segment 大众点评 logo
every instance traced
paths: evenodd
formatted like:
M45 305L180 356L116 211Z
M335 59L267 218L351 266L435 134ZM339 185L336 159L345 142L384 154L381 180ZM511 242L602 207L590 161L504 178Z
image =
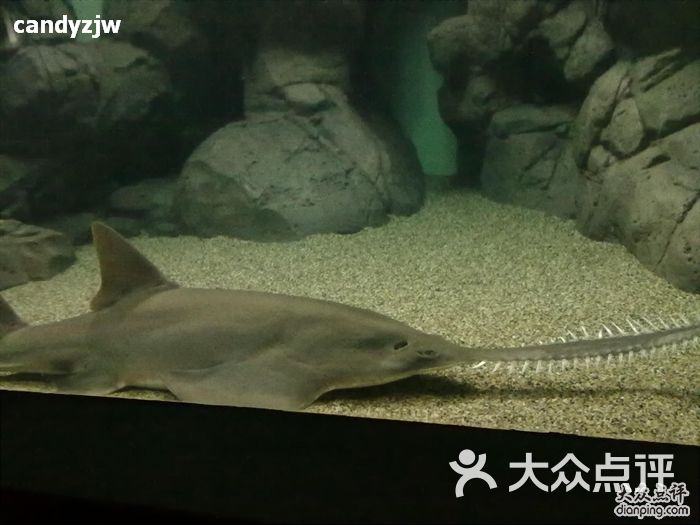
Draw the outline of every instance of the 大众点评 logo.
M545 493L563 489L568 492L576 488L593 492L616 492L614 515L641 518L652 516L658 519L669 516L686 517L690 515L690 507L683 502L690 495L684 482L671 481L674 476L672 470L673 454L635 454L633 464L637 471L638 483L633 491L632 484L630 458L605 453L604 461L595 465L592 470L572 453L568 453L552 467L545 461L534 461L532 453L527 452L523 461L509 463L510 468L522 469L522 476L508 487L508 491L513 493L529 481ZM464 488L469 481L477 479L486 483L490 489L495 489L498 485L495 479L484 470L486 463L486 453L477 454L469 448L460 452L456 461L451 461L449 465L454 472L460 475L455 487L455 497L464 497ZM649 491L649 482L655 482L653 492Z

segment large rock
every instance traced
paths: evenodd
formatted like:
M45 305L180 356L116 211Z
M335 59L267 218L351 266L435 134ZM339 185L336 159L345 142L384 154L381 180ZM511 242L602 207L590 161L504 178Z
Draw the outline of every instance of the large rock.
M569 82L587 85L598 75L604 71L614 60L614 48L612 40L605 30L601 22L597 20L591 20L582 33L571 46L563 65L564 78Z
M246 87L246 108L247 112L282 108L279 96L280 91L302 84L324 84L335 85L347 91L349 87L349 64L342 50L332 49L309 52L281 47L267 47L259 50L249 74L249 81Z
M22 147L35 155L38 150L56 152L83 140L94 140L94 135L132 127L157 113L171 94L168 75L160 65L145 52L125 43L104 40L90 45L68 43L51 46L34 46L22 48L5 63L0 73L0 110L4 131L0 144L8 140L7 147L16 150Z
M94 208L113 188L114 181L157 176L179 169L187 154L180 146L179 129L173 118L174 93L168 75L163 66L148 53L129 44L106 40L88 44L68 43L51 46L40 45L22 48L4 63L0 71L0 116L3 132L0 136L0 148L11 154L11 160L0 158L0 168L9 164L13 182L6 188L0 187L0 202L4 215L33 222L44 222L55 214L72 213ZM18 197L12 210L2 203L6 190Z
M325 109L308 117L290 114L261 113L245 121L229 124L212 135L192 155L182 171L175 200L175 209L185 229L201 236L226 235L258 240L291 239L314 233L329 232L348 233L383 223L389 213L413 213L422 203L424 182L415 152L410 144L400 138L390 126L372 118L365 120L356 113L339 90L327 86L319 87L326 98Z
M571 2L566 6L541 22L538 28L534 33L535 36L541 36L549 45L558 60L565 61L571 50L572 45L585 29L588 19L588 13L582 2Z
M212 70L212 43L208 33L215 33L216 20L209 19L208 25L198 23L196 16L197 8L207 3L182 0L150 0L146 2L139 0L105 0L103 18L121 20L120 32L113 37L128 42L146 51L165 65L180 96L191 95L193 90L203 98L202 86L210 90L215 83L222 83L222 78ZM229 67L231 71L225 76L234 75L236 57L229 54ZM207 101L188 100L188 103L201 108ZM230 40L234 40L238 37L234 32ZM230 53L230 49L216 51Z
M73 248L69 240L60 233L36 226L24 224L14 220L0 220L0 290L30 281L47 279L67 268L75 259Z
M489 2L477 0L469 2L468 14L443 21L427 36L433 64L446 78L439 95L441 113L462 144L483 151L480 178L483 190L494 199L540 208L563 216L577 215L581 231L595 238L617 240L629 248L645 265L683 289L698 291L699 199L698 137L696 127L700 121L700 62L697 55L700 18L697 2L652 0L639 5L636 1L602 2L575 0L556 2ZM541 129L557 103L580 109L567 135L563 128Z
M648 89L644 89L644 81L649 79L637 74L636 68L631 72L634 77L631 87L641 120L646 128L658 136L662 136L677 130L688 124L700 120L700 58L686 64L681 68L663 79L657 79ZM683 60L678 59L677 64L682 64Z
M428 42L432 62L438 70L445 73L456 67L463 68L467 62L471 66L483 66L500 58L522 44L527 34L543 17L557 9L557 2L527 0L515 2L508 0L470 0L467 15L448 18L428 33Z
M643 148L651 138L662 137L700 120L700 59L693 60L675 50L633 61L621 61L611 68L594 83L580 110L572 129L572 141L575 159L580 168L595 172L595 168L589 165L591 153L600 156L600 147L616 158L626 158Z
M428 34L428 43L433 64L446 78L439 94L440 113L463 144L488 144L488 128L494 115L511 107L535 103L540 106L575 102L581 91L592 83L614 60L614 46L591 2L584 0L535 2L531 1L479 0L470 3L467 15L446 19Z
M688 291L700 292L700 238L698 224L698 203L700 196L700 122L658 141L634 156L611 164L600 172L586 178L584 183L585 189L579 200L578 225L581 232L595 239L620 241L646 266L677 286Z
M156 178L144 180L132 185L121 187L110 195L109 202L111 211L114 215L113 219L118 216L138 222L138 228L157 235L173 235L177 233L178 229L173 211L173 202L176 182L174 178Z
M224 124L241 117L243 112L243 59L250 56L250 51L257 39L257 33L252 14L255 2L241 1L232 2L175 0L105 0L103 17L122 20L120 32L112 37L127 42L145 51L163 65L170 79L173 100L171 113L160 129L176 136L178 143L171 148L171 152L186 152L181 158L177 158L166 171L146 173L146 177L160 176L180 169L188 154L210 134Z
M489 128L489 138L484 156L481 178L482 190L494 200L514 203L533 208L543 209L551 213L566 217L573 217L575 212L575 189L578 174L568 144L568 128L574 117L574 111L570 108L562 106L539 107L524 105L512 107L495 114Z
M524 104L517 106L513 106L494 115L489 130L490 134L503 138L513 135L536 132L541 132L555 130L569 125L575 116L575 112L572 108L565 106L537 106Z
M45 163L34 159L21 159L7 155L0 155L0 218L11 218L26 219L31 215L30 202L30 197L32 190L45 172Z
M109 160L97 159L92 151L66 152L63 156L34 158L25 156L0 155L0 218L11 218L23 221L42 221L55 214L94 206L107 192L110 184L109 177Z
M142 122L152 117L159 116L159 109L172 99L172 88L169 76L160 63L147 53L129 44L116 42L105 42L96 48L100 55L99 62L101 70L96 79L100 90L100 106L98 116L98 124L103 129L110 129L127 126L137 122Z
M527 36L543 17L555 10L557 3L525 1L521 2L478 0L470 2L467 15L448 18L428 32L428 44L431 60L435 68L445 76L445 81L439 92L440 112L445 122L452 127L458 137L464 133L471 142L472 138L485 131L493 114L517 102L523 90L523 72L513 73L514 55L526 44ZM502 75L507 69L509 74Z
M91 234L91 226L94 221L104 220L94 212L82 212L74 214L62 214L51 218L48 222L41 224L42 227L62 233L75 246L90 243L92 239Z
M645 132L643 123L642 123L637 105L633 99L624 99L615 107L609 122L600 134L600 140L602 145L616 155L622 157L627 157L639 149L645 137Z
M670 238L664 254L656 266L656 272L665 277L674 285L683 289L700 293L700 200L696 199L692 205L678 223Z
M597 79L590 90L580 109L572 128L572 140L573 152L577 165L581 168L585 167L589 154L593 150L602 131L612 116L619 93L625 89L627 84L628 64L624 62L619 62L612 67Z
M128 215L141 216L149 214L154 214L160 217L168 217L171 213L174 188L174 180L163 178L157 179L146 179L136 184L122 187L111 194L110 199L110 207L114 210Z
M94 50L90 47L72 43L51 46L40 45L21 48L0 70L0 113L5 131L0 141L17 150L17 141L24 145L24 149L36 154L36 150L59 149L86 136L95 129L99 100L99 89L95 81L96 74ZM54 136L56 140L46 141L48 135Z
M440 113L444 121L454 129L458 130L466 126L476 131L483 130L488 126L491 118L496 112L518 103L516 99L491 75L484 73L475 73L466 84L463 89L456 90L445 84L439 89L438 97Z
M595 239L615 240L621 242L646 266L682 289L700 292L700 237L697 225L697 203L700 197L700 60L676 49L618 63L596 81L583 104L572 130L572 148L576 163L583 176L577 201L577 222L581 232Z
M285 110L285 103L280 93L297 85L321 84L333 86L347 93L350 89L351 73L351 59L358 45L364 22L364 5L360 2L348 1L320 2L291 1L287 2L260 2L260 27L256 48L245 75L245 109L248 114L260 111Z
M546 42L567 82L575 84L588 83L596 76L602 72L612 59L614 50L613 42L600 21L592 11L590 2L574 0L548 18L545 18L528 37L532 39L541 38Z

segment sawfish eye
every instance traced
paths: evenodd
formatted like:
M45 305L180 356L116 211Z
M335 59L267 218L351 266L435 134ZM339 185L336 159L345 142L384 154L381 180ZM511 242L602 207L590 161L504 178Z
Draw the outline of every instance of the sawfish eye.
M398 350L407 346L408 345L407 341L403 340L395 343L393 347L395 349L393 350Z
M418 356L424 358L433 358L437 357L438 353L436 351L432 350L421 350L417 352Z

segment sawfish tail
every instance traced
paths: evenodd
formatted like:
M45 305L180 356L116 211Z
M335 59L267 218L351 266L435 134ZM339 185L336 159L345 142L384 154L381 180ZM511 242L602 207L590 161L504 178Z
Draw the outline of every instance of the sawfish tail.
M554 361L619 357L632 354L679 347L700 342L700 321L690 322L683 319L670 322L661 321L629 322L627 327L623 328L616 325L606 326L596 333L590 334L586 332L581 336L572 332L566 337L562 337L548 343L509 348L484 348L474 349L470 358L483 361L475 366L488 362L539 361Z
M16 313L8 303L0 295L0 339L11 332L21 328L27 325Z

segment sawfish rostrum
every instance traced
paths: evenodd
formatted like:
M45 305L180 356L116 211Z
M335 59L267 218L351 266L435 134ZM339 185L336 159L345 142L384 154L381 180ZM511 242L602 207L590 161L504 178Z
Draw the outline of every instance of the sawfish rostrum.
M630 322L628 330L617 327L606 338L565 340L549 344L510 348L466 348L372 311L324 300L253 291L181 288L163 276L159 270L119 234L104 224L94 223L92 229L101 272L101 287L91 303L92 312L57 322L35 326L26 325L3 299L0 303L0 372L44 374L63 393L108 394L126 387L168 390L180 400L199 403L297 410L306 407L326 391L383 384L430 370L457 365L481 366L486 362L520 361L537 363L608 356L686 343L700 339L700 324L683 321L661 327Z

